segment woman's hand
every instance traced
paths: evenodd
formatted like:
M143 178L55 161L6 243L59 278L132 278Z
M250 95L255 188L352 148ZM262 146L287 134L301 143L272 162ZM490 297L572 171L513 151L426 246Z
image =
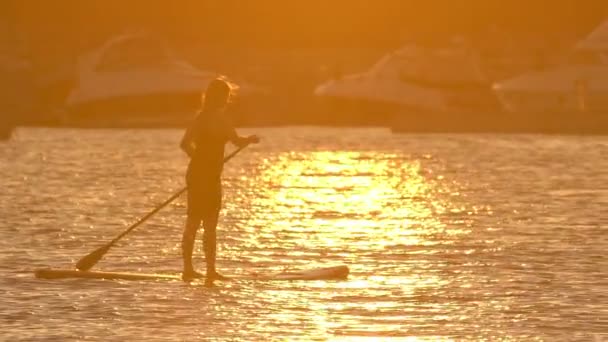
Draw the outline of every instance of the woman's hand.
M251 135L246 137L238 136L232 139L231 140L233 144L240 148L242 148L250 144L254 144L259 143L260 139L257 135Z
M251 135L247 137L239 137L235 145L236 145L240 148L244 147L250 144L254 144L259 143L260 140L258 136L254 135Z
M256 135L251 135L245 138L247 140L247 144L256 144L260 142L260 138Z

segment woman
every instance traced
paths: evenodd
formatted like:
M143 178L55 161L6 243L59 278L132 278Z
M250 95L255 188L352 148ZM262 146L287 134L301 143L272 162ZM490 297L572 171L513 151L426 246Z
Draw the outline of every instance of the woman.
M182 276L184 281L203 276L194 270L192 259L193 248L196 235L202 220L204 229L203 238L203 243L206 260L206 281L211 282L217 279L226 279L216 271L215 263L216 259L216 230L222 197L221 182L221 175L223 167L224 147L228 141L239 147L243 147L251 143L259 143L259 138L254 135L247 137L240 137L223 114L233 92L234 86L219 77L208 85L203 98L202 109L190 127L186 130L180 146L190 157L186 178L188 196L187 209L187 220L182 241L182 247L184 267Z

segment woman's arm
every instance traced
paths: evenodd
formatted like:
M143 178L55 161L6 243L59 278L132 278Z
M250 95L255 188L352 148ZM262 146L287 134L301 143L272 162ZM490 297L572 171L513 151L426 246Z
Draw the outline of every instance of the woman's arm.
M180 148L190 157L192 157L194 153L195 147L192 137L192 129L190 126L185 132L180 144Z
M231 128L229 134L229 141L238 147L243 147L249 144L252 144L259 143L260 140L258 136L254 135L246 136L248 137L240 136L239 136L234 128Z
M228 120L225 120L224 123L226 125L228 140L233 144L238 147L243 147L249 144L259 143L260 140L258 136L252 135L246 137L238 135L235 128L231 124Z

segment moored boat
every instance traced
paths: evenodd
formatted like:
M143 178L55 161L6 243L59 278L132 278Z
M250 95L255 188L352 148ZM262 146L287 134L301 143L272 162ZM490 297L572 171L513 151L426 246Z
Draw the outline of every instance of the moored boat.
M508 115L518 122L521 128L541 133L590 134L608 134L608 65L606 57L608 50L608 22L605 22L584 39L577 43L570 53L568 62L557 66L540 70L535 70L495 83L493 88Z
M499 106L489 86L490 84L481 71L476 60L476 55L463 45L435 48L408 45L385 56L366 72L346 76L332 80L318 86L314 92L317 96L326 100L332 106L334 113L357 116L366 115L386 124L391 124L394 131L429 131L449 129L453 115L462 115L469 113L481 112L485 113L499 111Z
M222 75L216 72L199 70L187 62L174 56L170 49L148 35L134 34L115 37L97 49L81 56L78 63L77 80L76 85L69 94L66 100L66 113L64 123L71 126L150 127L182 126L190 121L200 104L201 93L210 81ZM250 91L248 85L239 84L241 93Z

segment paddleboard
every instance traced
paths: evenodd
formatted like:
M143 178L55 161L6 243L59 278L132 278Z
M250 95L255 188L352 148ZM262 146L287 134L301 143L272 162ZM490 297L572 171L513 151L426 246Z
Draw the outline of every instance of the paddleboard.
M121 272L95 271L83 271L67 269L39 269L34 272L35 278L48 279L62 279L73 278L96 279L119 280L182 280L181 274L154 274ZM284 272L272 274L256 274L235 276L229 278L236 280L335 280L346 279L349 273L348 267L344 265L339 266L319 268L294 272Z

